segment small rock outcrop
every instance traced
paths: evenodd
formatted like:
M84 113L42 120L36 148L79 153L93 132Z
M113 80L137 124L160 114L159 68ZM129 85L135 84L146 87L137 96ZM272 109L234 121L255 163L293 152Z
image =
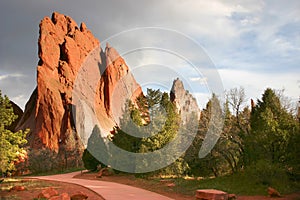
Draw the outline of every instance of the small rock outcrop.
M197 101L194 96L188 92L190 91L185 90L184 86L182 81L177 78L178 79L174 80L170 94L170 98L172 102L176 105L177 110L181 115L181 120L184 124L188 122L188 120L197 120L200 118L200 110L198 106ZM193 119L190 119L190 117L193 117Z

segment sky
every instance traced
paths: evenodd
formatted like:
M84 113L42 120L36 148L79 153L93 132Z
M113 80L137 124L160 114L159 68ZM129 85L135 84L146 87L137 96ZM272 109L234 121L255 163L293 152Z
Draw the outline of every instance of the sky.
M104 46L107 41L118 50L125 59L136 77L143 87L156 84L166 90L171 87L173 78L177 76L184 80L186 87L196 96L200 107L204 106L210 92L214 91L215 85L226 90L236 87L244 87L248 100L260 98L264 90L268 87L285 90L285 94L295 102L299 100L300 92L300 1L296 0L281 1L277 0L245 0L241 1L233 0L159 0L136 0L118 1L88 0L84 1L70 0L59 1L37 0L0 0L0 90L23 109L36 85L36 69L38 61L38 49L37 44L40 21L46 16L50 16L55 11L62 13L71 17L79 24L83 21ZM151 80L146 81L150 76Z

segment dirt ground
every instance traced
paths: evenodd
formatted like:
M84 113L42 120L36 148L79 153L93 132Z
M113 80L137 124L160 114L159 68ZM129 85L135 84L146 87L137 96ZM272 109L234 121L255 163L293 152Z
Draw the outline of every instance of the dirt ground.
M42 190L48 187L52 187L53 189L57 190L59 194L66 193L68 193L70 196L79 193L77 192L81 192L87 195L89 200L104 200L103 198L94 192L84 187L78 185L58 182L52 181L30 180L25 180L14 182L5 182L1 184L0 185L0 199L3 200L33 200L33 199L38 197ZM9 191L9 189L13 186L24 186L26 190L22 191Z
M82 175L78 174L80 175L75 176L75 178L80 178L94 180L109 181L132 186L142 188L148 190L167 196L176 200L195 200L195 199L194 195L185 195L181 194L168 184L172 183L167 181L155 182L149 181L142 179L137 178L131 175L119 175L107 176L103 176L100 178L98 178L96 173L82 173ZM240 200L300 200L300 193L295 193L279 198L271 198L267 196L238 196L237 199Z
M82 192L88 195L88 200L104 200L101 196L86 188L78 185L58 182L52 181L47 181L22 179L16 182L5 182L0 184L0 194L1 200L31 200L35 198L40 194L42 190L48 187L53 187L60 194L65 192L69 194L70 196L79 192ZM80 178L85 179L107 181L119 183L141 188L148 190L167 196L176 200L195 200L194 195L183 195L172 186L172 182L168 181L150 181L138 178L128 175L122 175L104 176L101 178L97 178L95 173L82 173L84 174L75 176L75 178ZM238 200L300 200L300 193L295 193L290 195L287 195L281 198L270 198L266 196L238 196ZM24 191L9 191L10 188L16 185L21 186L25 186L26 190Z

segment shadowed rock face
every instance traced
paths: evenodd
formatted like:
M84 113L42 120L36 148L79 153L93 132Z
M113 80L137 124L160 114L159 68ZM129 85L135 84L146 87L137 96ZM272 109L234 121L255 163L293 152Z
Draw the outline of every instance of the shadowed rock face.
M188 92L184 87L182 81L177 78L178 79L174 80L170 94L170 100L176 105L177 111L177 112L181 114L181 120L184 124L189 121L191 116L196 119L190 119L193 120L199 120L200 116L200 110L197 104L197 102L193 95ZM194 113L194 115L191 114Z
M142 90L130 73L124 59L120 57L116 50L111 47L107 46L104 52L100 47L100 43L86 27L87 26L83 23L78 27L75 21L69 17L58 13L53 13L52 18L46 17L41 21L40 26L38 45L39 49L38 54L40 58L37 69L37 86L26 105L24 113L16 128L18 130L28 128L31 130L27 137L29 146L35 149L45 147L58 153L62 147L70 151L77 150L82 151L84 147L79 137L79 133L75 126L73 117L72 108L73 103L72 97L75 80L83 64L93 51L93 61L98 64L102 74L101 78L98 82L97 94L94 101L96 105L98 118L108 122L106 126L107 130L111 130L118 120L115 120L112 115L113 94L123 94L124 91L115 92L115 90L120 79L124 77L131 77L126 81L130 85L124 89L131 90L131 100L142 94ZM122 113L119 109L115 118L120 117ZM120 102L124 102L124 96L119 95Z
M9 127L6 128L9 130L14 131L23 114L23 110L16 104L12 101L10 101L10 103L12 107L14 115L18 116L17 117Z

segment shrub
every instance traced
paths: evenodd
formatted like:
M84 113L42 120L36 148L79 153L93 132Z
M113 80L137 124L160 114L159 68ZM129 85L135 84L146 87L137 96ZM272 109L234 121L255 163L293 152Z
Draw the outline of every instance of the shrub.
M266 160L259 160L259 161L249 167L247 170L250 176L251 176L255 179L257 183L269 186L276 185L280 182L287 182L288 180L287 174L285 170L278 164L274 164Z
M85 168L91 171L95 171L97 170L97 166L100 164L102 164L86 149L85 149L82 156L82 160L84 164L84 166Z

